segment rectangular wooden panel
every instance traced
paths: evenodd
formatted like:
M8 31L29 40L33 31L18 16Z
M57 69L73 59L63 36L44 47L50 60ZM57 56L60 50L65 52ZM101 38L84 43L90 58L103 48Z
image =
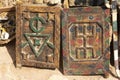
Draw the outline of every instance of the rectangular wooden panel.
M32 66L44 68L57 68L59 67L59 63L60 45L60 8L58 7L50 7L37 5L33 4L34 5L30 4L32 5L18 5L17 8L17 26L18 26L16 30L16 65L18 66L23 65L28 66Z
M109 63L110 53L109 49L110 45L110 39L111 35L110 32L112 28L109 23L110 20L109 9L105 10L101 10L103 9L99 7L82 7L78 8L64 9L62 15L62 45L63 63L63 70L64 74L68 74L69 75L74 74L72 75L85 74L83 75L90 74L106 74L109 69Z
M0 8L0 45L5 44L6 44L12 40L15 39L15 29L16 25L15 21L16 23L15 12L15 7L6 7L4 8Z

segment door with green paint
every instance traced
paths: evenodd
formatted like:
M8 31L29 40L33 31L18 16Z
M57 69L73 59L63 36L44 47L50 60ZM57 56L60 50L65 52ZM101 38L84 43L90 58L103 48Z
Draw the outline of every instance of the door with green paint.
M31 66L43 68L58 68L59 66L59 61L60 43L60 8L58 7L49 7L37 5L28 5L22 4L24 5L18 5L17 8L17 21L16 38L16 66L18 66L18 67L22 65L27 66Z
M76 8L64 9L62 13L62 45L63 63L63 70L64 74L71 75L78 75L97 74L106 74L109 69L109 64L110 52L109 48L110 46L111 28L109 23L110 21L109 9L105 10L99 7L78 7L80 8Z

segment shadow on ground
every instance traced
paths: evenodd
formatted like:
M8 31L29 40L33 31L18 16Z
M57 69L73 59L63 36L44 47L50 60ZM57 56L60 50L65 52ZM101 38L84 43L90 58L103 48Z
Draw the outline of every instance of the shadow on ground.
M10 58L11 57L14 64L15 65L16 58L15 55L15 44L16 40L15 39L13 40L7 44L6 43L6 47L8 51L8 53L10 54Z

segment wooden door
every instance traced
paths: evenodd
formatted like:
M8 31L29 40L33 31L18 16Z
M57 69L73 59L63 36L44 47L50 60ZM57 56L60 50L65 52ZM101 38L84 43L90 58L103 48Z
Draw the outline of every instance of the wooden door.
M32 66L44 68L54 68L59 67L59 62L60 44L60 8L58 7L50 7L31 4L31 5L24 4L22 5L18 5L17 8L17 21L16 38L16 65L19 66L23 65L28 66Z
M110 50L109 52L110 40L111 35L110 32L111 28L109 22L110 21L109 10L103 10L99 7L80 7L78 8L64 9L62 13L62 45L63 63L63 70L64 74L103 74L109 71L109 64Z

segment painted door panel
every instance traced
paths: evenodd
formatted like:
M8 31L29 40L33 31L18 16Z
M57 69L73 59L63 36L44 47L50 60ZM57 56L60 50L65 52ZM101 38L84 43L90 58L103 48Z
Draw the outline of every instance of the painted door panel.
M109 69L109 61L110 53L109 49L110 45L110 39L111 35L110 32L111 28L109 22L110 21L109 10L103 10L102 8L98 7L84 7L82 8L80 7L78 8L64 9L62 13L62 45L63 63L63 70L64 74L78 74L102 74L106 73Z
M59 62L60 44L60 9L59 7L49 7L45 6L31 5L18 5L17 8L17 25L18 27L16 31L16 63L19 67L19 65L32 66L44 68L54 68L59 67Z

